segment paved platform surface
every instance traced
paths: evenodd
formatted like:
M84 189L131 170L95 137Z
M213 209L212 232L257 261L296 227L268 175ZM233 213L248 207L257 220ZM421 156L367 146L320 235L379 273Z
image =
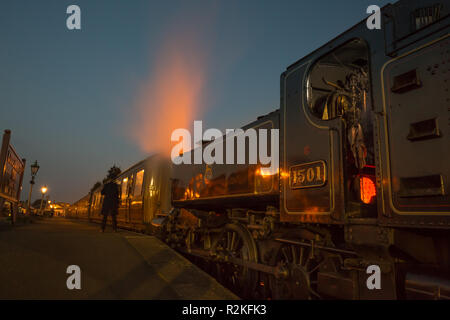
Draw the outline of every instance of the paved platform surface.
M56 217L40 220L34 223L12 228L0 228L0 299L179 299L237 299L237 297L219 284L215 280L156 238L122 230L115 234L110 230L100 234L98 225L74 221ZM78 265L81 270L81 290L67 290L66 282L69 275L65 271L69 265Z

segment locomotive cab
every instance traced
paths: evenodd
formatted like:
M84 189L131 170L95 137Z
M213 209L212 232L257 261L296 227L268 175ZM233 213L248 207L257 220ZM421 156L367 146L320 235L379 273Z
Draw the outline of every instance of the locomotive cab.
M281 177L280 221L326 229L335 246L340 243L342 248L354 250L359 257L355 259L347 256L344 265L358 273L359 281L349 281L351 277L343 271L331 273L323 269L317 274L318 290L332 296L343 296L342 292L331 292L330 284L340 280L342 285L353 282L354 288L347 287L347 292L359 292L348 296L363 298L378 298L409 297L416 289L408 279L411 274L419 273L437 274L448 279L450 262L448 235L450 206L448 101L449 97L449 4L445 2L436 3L428 0L400 1L382 9L382 30L369 30L363 21L289 67L281 76L280 114L281 128L281 171L288 174ZM379 265L384 274L384 290L366 290L364 281L365 271L362 266ZM440 285L419 284L427 288L425 296L441 295L443 280Z
M370 97L369 56L367 44L362 39L354 39L320 58L310 69L306 85L307 105L313 117L325 121L339 119L342 124L342 133L341 142L343 149L342 154L343 158L344 192L346 196L346 211L348 216L367 217L376 217L375 159L374 154L372 105Z
M283 144L283 170L289 173L289 181L284 179L284 193L282 218L287 221L307 221L329 223L336 223L347 218L375 218L377 214L376 199L375 158L374 154L373 117L371 94L369 46L362 38L351 37L327 52L288 69L282 76L282 90L285 94L282 98L284 127ZM291 137L300 136L300 143ZM305 177L295 178L305 172Z

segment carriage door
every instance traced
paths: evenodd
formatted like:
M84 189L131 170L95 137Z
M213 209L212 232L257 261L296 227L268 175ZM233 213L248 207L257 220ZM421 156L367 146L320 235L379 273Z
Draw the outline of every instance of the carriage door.
M135 174L134 185L130 193L130 218L130 222L135 223L143 223L143 201L142 190L144 174L144 170L140 170Z
M449 116L450 86L450 38L447 36L424 47L394 59L387 63L382 71L384 98L383 104L385 117L384 129L387 142L385 148L387 163L386 174L388 179L387 192L387 207L397 214L416 214L437 215L448 214L450 210L449 184L450 174L450 137L450 133L448 121Z
M130 187L132 184L132 176L128 176L123 178L121 183L120 198L120 202L118 216L117 220L123 222L128 223L129 221L129 216L130 198L129 200Z

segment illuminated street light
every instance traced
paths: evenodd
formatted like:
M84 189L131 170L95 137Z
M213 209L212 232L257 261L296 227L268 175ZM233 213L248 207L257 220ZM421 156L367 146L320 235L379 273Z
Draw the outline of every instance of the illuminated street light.
M40 214L42 214L42 205L44 201L44 198L45 194L48 190L47 186L43 186L41 189L42 197L40 207Z
M33 186L35 183L35 177L40 167L37 161L35 161L31 166L31 174L30 189L27 208L27 213L30 214L31 199Z

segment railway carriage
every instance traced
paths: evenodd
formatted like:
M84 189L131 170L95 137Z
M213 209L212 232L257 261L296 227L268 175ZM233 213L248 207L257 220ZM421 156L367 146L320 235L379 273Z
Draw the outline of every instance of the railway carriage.
M83 219L88 219L88 210L90 202L90 198L89 195L86 195L71 205L68 209L66 213L66 217L76 218Z
M145 231L149 230L151 220L163 213L168 213L170 209L170 178L172 167L170 161L157 155L153 155L124 171L117 177L115 182L119 185L120 191L120 200L117 218L118 226L124 228L141 231ZM102 220L101 210L103 198L101 194L102 186L99 186L82 199L73 205L70 211L69 217L85 219L100 223ZM82 215L78 212L86 212Z

